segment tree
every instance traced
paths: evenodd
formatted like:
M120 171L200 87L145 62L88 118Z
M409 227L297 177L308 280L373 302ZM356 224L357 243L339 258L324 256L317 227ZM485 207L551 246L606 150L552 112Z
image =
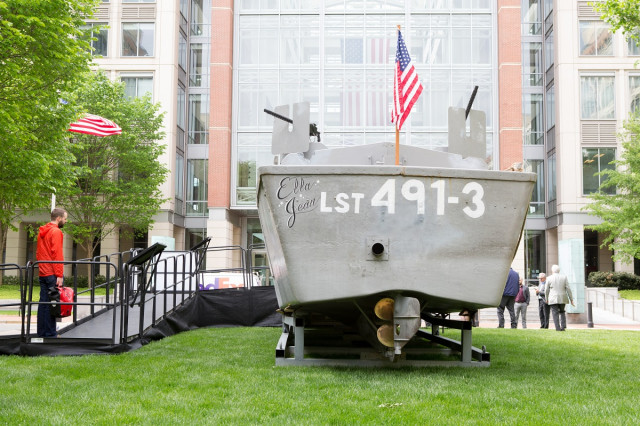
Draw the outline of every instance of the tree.
M603 246L607 246L614 251L614 260L631 261L635 258L640 258L640 136L640 110L630 115L624 126L625 130L621 136L623 149L620 160L614 161L616 169L603 171L599 174L608 178L601 184L600 190L611 188L617 192L612 195L608 195L601 191L591 196L593 203L586 207L592 215L596 215L602 219L603 223L588 228L602 233L606 236L603 242ZM593 3L594 9L602 14L602 19L610 24L614 32L621 29L628 38L640 41L640 0L607 0Z
M0 0L0 128L2 132L0 136L0 259L3 258L9 228L15 229L14 223L23 213L46 208L54 188L60 188L68 183L66 169L72 158L66 150L67 127L76 113L72 104L63 105L60 101L60 93L69 90L83 73L87 72L91 60L89 32L80 30L86 19L91 17L99 0Z
M624 34L628 37L640 41L640 0L606 0L601 2L594 2L593 6L596 11L600 12L603 20L610 24L614 32L622 28Z
M622 145L623 149L619 160L613 161L617 168L600 172L599 175L607 177L600 187L600 192L591 195L593 202L586 207L592 215L598 216L603 220L602 224L587 227L593 230L604 233L605 237L603 244L614 250L614 260L631 261L635 258L640 258L640 111L634 114L625 122ZM617 193L610 195L606 194L602 190L613 187Z
M85 248L89 257L105 237L118 228L126 233L128 229L135 230L146 230L153 221L153 215L159 211L161 203L165 201L159 188L166 178L168 170L158 161L165 147L157 142L165 135L160 131L164 115L159 113L159 105L151 102L149 97L139 98L126 98L123 83L110 81L103 73L99 72L90 75L75 93L69 96L87 112L105 117L122 127L122 134L104 137L76 134L69 148L75 158L73 179L75 184L60 193L59 202L68 211L69 221L65 228L75 242Z

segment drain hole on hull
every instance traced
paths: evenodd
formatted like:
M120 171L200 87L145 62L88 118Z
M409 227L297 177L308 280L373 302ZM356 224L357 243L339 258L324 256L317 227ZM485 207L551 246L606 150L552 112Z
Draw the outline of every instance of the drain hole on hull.
M385 249L384 245L382 243L376 242L378 243L374 243L371 248L372 252L375 256L379 256L383 254Z

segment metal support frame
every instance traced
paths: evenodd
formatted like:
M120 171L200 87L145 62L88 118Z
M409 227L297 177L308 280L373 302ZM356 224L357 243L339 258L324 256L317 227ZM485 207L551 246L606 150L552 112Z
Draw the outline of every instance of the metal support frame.
M471 321L450 320L422 313L422 318L429 322L436 331L439 326L461 330L460 341L443 337L435 333L419 330L412 340L421 343L427 343L429 347L406 347L403 351L403 355L392 361L385 357L384 353L370 345L354 346L349 344L353 338L342 339L343 345L324 345L320 343L313 344L314 334L319 330L315 327L304 327L309 324L303 319L290 314L283 317L283 332L277 344L275 355L276 366L334 366L395 368L408 366L419 367L490 367L490 355L483 349L472 347L472 326ZM323 333L339 343L344 327L325 327ZM440 356L459 357L458 361L454 360L428 359ZM305 339L306 333L310 339Z

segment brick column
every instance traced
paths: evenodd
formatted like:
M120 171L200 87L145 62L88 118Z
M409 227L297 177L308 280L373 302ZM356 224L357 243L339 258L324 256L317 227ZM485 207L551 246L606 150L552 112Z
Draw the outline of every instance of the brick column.
M503 170L509 167L515 162L521 162L523 158L522 148L523 144L522 131L523 122L522 115L522 92L521 9L519 0L498 0L498 74L499 96L499 168Z
M233 0L213 0L212 15L210 94L209 160L208 181L208 207L213 208L228 208L230 204L231 164L231 134L232 123L231 116L232 97L233 23Z

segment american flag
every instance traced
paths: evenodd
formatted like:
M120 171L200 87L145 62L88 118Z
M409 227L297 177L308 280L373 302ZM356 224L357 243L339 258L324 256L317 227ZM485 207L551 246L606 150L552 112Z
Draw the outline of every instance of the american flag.
M117 135L121 134L122 130L118 125L111 121L99 116L90 114L86 114L84 117L70 124L68 131L104 137L104 136Z
M398 30L398 40L396 56L396 73L394 81L394 102L391 114L391 121L395 124L399 132L410 111L413 106L422 92L423 87L418 78L418 76L403 39L400 30Z

